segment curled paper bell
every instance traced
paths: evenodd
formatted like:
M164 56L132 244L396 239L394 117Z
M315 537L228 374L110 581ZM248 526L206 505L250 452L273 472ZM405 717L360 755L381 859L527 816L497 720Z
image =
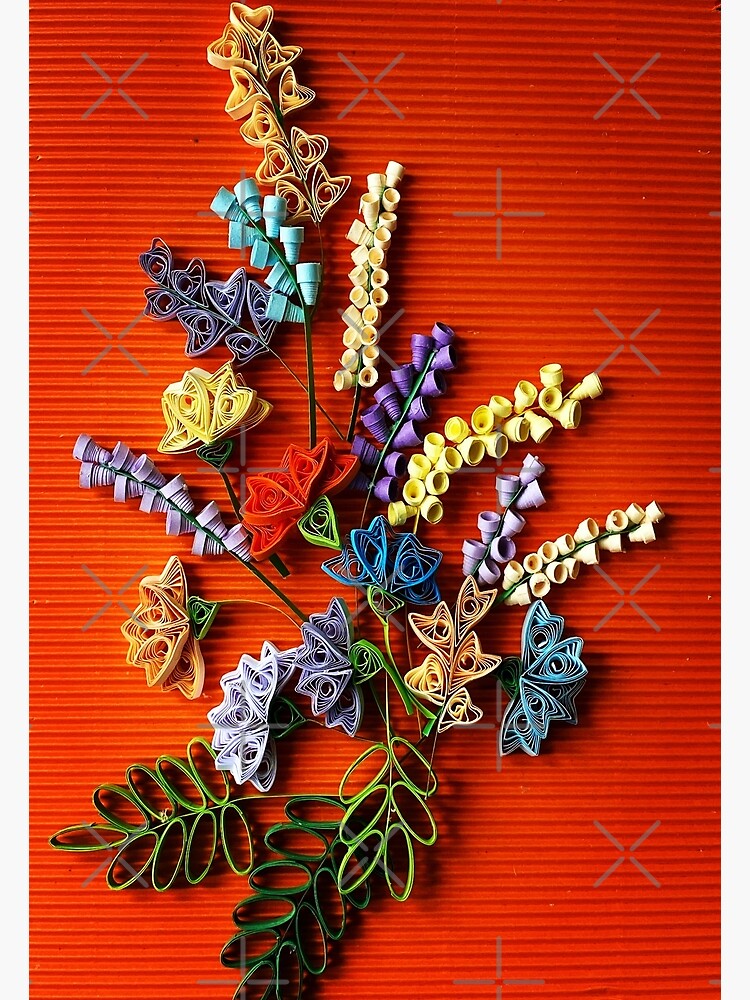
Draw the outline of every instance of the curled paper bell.
M532 575L528 583L529 590L535 599L540 599L548 594L551 586L550 580L545 573L540 572Z
M270 295L266 307L266 312L265 317L270 320L277 322L289 322L304 323L304 314L301 307L291 302L284 294L274 291Z
M239 204L242 208L252 220L257 222L262 219L262 210L260 193L257 185L254 179L250 178L243 178L234 186L234 193Z
M148 456L144 454L136 461L131 470L133 475L141 482L158 489L166 484L166 478L156 467L154 463Z
M538 401L540 407L547 413L552 413L561 407L563 399L561 391L555 384L544 388L539 392Z
M485 544L489 544L493 539L499 528L501 519L499 513L492 511L484 511L479 513L477 520L477 526L480 532L480 537Z
M264 279L264 284L270 288L286 296L288 296L294 289L294 283L283 263L278 260L271 269Z
M342 391L353 387L355 380L354 374L349 370L343 369L338 371L334 375L333 383L335 391Z
M378 462L380 455L380 451L374 445L367 441L362 435L356 434L352 442L352 454L359 458L361 465L367 467L374 467Z
M522 531L526 524L526 520L513 509L507 509L504 514L502 534L506 536L511 537Z
M537 391L535 386L530 382L526 380L520 380L517 385L514 391L514 409L515 413L520 414L526 409L532 406L537 396Z
M596 521L592 518L587 518L580 522L574 533L574 540L579 543L595 539L599 533L599 527Z
M99 446L88 434L82 434L78 436L73 449L73 457L77 460L83 462L90 462L100 464L108 464L112 458L112 453L106 449Z
M406 168L400 163L396 161L389 161L386 167L385 174L385 184L391 188L397 188L403 176Z
M356 267L360 266L365 267L368 263L368 257L369 249L367 245L359 245L355 250L351 252L350 256ZM363 226L364 231L368 232L361 222L356 224Z
M519 475L520 480L524 485L528 485L532 481L539 478L545 472L545 466L537 457L531 454L527 454L523 462Z
M530 604L532 599L529 590L528 584L523 584L520 586L516 587L510 596L503 602L509 605L518 605L522 606Z
M521 563L514 559L509 561L504 568L502 584L503 589L506 590L511 586L523 579L525 572Z
M352 222L346 237L349 241L359 245L370 246L372 242L373 235L364 223L357 219ZM367 255L365 252L364 259L367 260ZM364 263L361 259L358 263Z
M576 551L575 556L578 561L586 565L595 565L599 563L599 548L596 542L592 541Z
M395 213L391 212L381 212L378 218L378 228L386 228L392 233L396 231L397 227L397 217Z
M373 242L374 246L382 250L386 254L390 247L392 238L390 229L379 226L375 230L373 236Z
M651 523L659 523L665 515L665 513L657 502L651 501L647 506L645 510L645 520Z
M346 350L350 350L355 352L359 362L359 348L361 348L362 344L361 336L358 330L348 327L343 334L342 340Z
M421 384L419 392L421 396L425 396L432 398L444 395L447 387L445 378L441 371L431 369Z
M380 204L381 198L377 195L369 192L361 196L360 205L360 210L363 216L365 224L370 231L374 231L377 226L377 222L380 209Z
M256 231L242 222L230 221L228 227L228 248L243 250L254 245L256 238Z
M524 557L522 564L525 571L530 574L535 574L540 572L544 566L541 558L537 552L533 552Z
M418 447L422 443L423 437L423 433L416 422L412 420L407 420L395 436L393 440L393 445L399 450L412 450Z
M82 462L79 471L79 487L87 489L103 486L109 486L115 483L115 474L113 470L101 466L90 462Z
M524 489L516 501L516 507L520 510L525 510L539 507L545 503L545 499L537 480L532 480Z
M373 325L378 326L381 319L381 314L377 307L368 302L368 303L362 310L362 320L365 325Z
M614 535L605 536L601 536L596 540L600 548L605 551L619 553L623 552L622 532Z
M444 510L442 502L435 495L427 494L423 500L419 508L420 516L429 523L434 524L438 523L443 517Z
M402 396L405 398L409 395L414 379L414 367L410 364L406 364L393 370L392 375L392 381L397 387Z
M434 469L427 474L424 480L426 489L428 494L435 496L443 495L449 489L449 477L447 473L438 469Z
M438 350L431 364L431 369L442 372L449 371L456 369L456 352L452 345L445 345Z
M193 501L189 494L186 482L181 474L178 474L163 486L160 491L164 497L169 500L181 510L186 513L190 513L194 507Z
M581 407L579 402L572 398L567 398L558 409L550 413L553 419L557 420L564 429L575 429L579 426L581 417Z
M401 197L399 192L394 187L387 187L382 194L381 199L383 210L387 212L396 212Z
M350 372L355 371L359 365L359 354L357 350L348 348L342 353L340 361L344 369Z
M522 443L528 439L530 428L525 416L514 416L505 421L501 425L502 431L510 441L517 443Z
M377 196L379 199L385 187L390 186L386 179L386 175L381 173L372 173L367 175L367 181L368 193Z
M541 443L546 440L552 431L554 425L549 419L538 414L531 410L527 410L524 415L529 429L530 436L537 443Z
M358 377L358 381L361 387L369 388L378 382L378 370L373 365L366 365L361 368Z
M429 432L424 439L424 451L425 455L432 465L435 465L442 453L445 447L445 438L440 434L436 432Z
M566 557L563 562L568 574L568 578L571 580L575 580L579 573L581 564L573 557Z
M372 270L370 277L370 282L373 287L377 288L386 285L389 279L389 273L382 267L377 267Z
M571 533L565 533L557 538L554 542L560 556L566 556L574 550L575 546L575 541Z
M395 477L389 476L383 476L375 483L374 492L377 498L386 503L395 501L399 495L399 486L398 481Z
M600 379L598 373L590 373L579 383L572 389L568 396L574 400L593 399L601 395L603 391L603 387Z
M462 570L465 576L470 576L475 573L485 556L485 547L477 542L470 540L465 540L462 547L464 557Z
M388 520L391 525L395 527L402 526L409 519L415 516L418 512L418 508L406 504L401 501L397 501L390 504L388 508Z
M407 474L407 461L406 457L403 453L396 451L391 451L386 457L383 464L383 467L387 475L393 476L399 479Z
M414 334L411 338L412 363L416 371L422 371L424 368L433 349L434 343L432 337L418 334Z
M241 221L243 217L243 213L234 194L225 187L220 187L212 201L209 209L220 218L226 220L237 221Z
M407 419L412 420L419 423L429 419L431 415L431 407L427 398L422 396L416 396L412 401L407 412Z
M545 565L558 559L559 553L557 547L553 541L544 541L537 551L542 561Z
M376 269L382 266L386 257L384 251L380 248L374 246L368 251L367 260L370 269Z
M389 295L384 287L372 288L369 295L370 302L375 308L380 309L386 305L389 299Z
M428 474L432 471L432 463L426 454L417 453L412 455L408 462L407 471L410 478L417 479L425 479Z
M273 195L265 195L263 202L263 208L262 212L265 225L266 233L271 238L278 238L281 224L287 216L287 203L284 198Z
M493 412L488 405L479 405L473 412L471 416L471 426L473 431L478 435L488 434L493 431L495 423L495 417Z
M615 531L619 532L627 528L629 522L626 512L619 509L615 509L608 514L605 523L605 529L608 531Z
M646 544L654 541L656 536L654 531L653 522L644 520L638 527L628 533L628 537L631 542L640 542Z
M362 347L361 352L362 359L364 364L373 366L378 364L380 355L380 350L378 346L373 344L369 344Z
M516 556L516 546L511 537L501 534L492 540L490 546L490 555L493 560L500 564L505 564L511 561Z
M390 432L385 411L380 405L376 403L362 411L361 418L363 424L377 440L384 444L387 440Z
M403 499L406 504L419 507L426 495L426 489L424 481L420 479L408 479L404 485L403 490Z
M449 418L445 425L445 438L455 444L458 444L470 435L470 429L468 423L459 416L454 416Z
M626 510L626 514L630 523L635 524L639 524L645 519L645 510L636 503L631 503Z
M483 444L487 453L490 457L498 459L504 457L508 449L508 439L502 432L492 432L478 437Z
M507 474L501 474L496 477L496 487L498 494L500 505L506 509L510 504L521 485L519 476Z
M431 334L436 344L440 348L451 345L455 337L455 331L446 324L440 322L436 322L433 327Z
M511 401L502 395L493 395L490 399L488 405L494 416L495 426L510 416L513 410L513 405Z
M470 466L476 466L480 464L485 455L485 448L482 441L479 437L471 436L464 439L457 447L457 448L464 462Z
M561 385L564 380L563 368L560 364L552 363L539 368L540 381L545 388Z
M394 421L398 419L401 413L401 396L396 386L391 383L387 383L379 388L374 395L375 400L384 408L389 418Z
M300 226L281 226L279 232L279 237L284 249L285 254L287 261L291 264L296 264L299 260L301 244L304 242L304 228Z
M478 566L477 574L480 582L487 587L492 587L500 577L502 570L491 558L487 558Z
M451 446L447 446L443 450L435 464L436 469L451 475L458 471L463 464L463 460L459 451L455 448Z

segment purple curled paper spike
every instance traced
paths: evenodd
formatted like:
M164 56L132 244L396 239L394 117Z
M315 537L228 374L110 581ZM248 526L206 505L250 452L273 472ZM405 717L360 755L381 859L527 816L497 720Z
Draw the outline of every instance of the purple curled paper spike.
M451 345L446 345L439 350L432 361L431 370L444 371L450 371L456 368L456 355L455 350Z
M100 446L87 434L80 434L76 441L73 450L73 457L81 462L101 464L110 464L112 457L112 453L106 449Z
M516 502L517 509L523 510L537 508L545 503L545 499L539 486L538 482L535 478L525 487Z
M483 511L478 515L477 524L481 537L483 543L488 544L492 541L497 531L500 524L500 515L494 511Z
M359 458L361 466L374 467L377 463L379 459L380 451L364 437L357 433L353 438L351 452Z
M487 558L478 568L477 573L479 579L483 585L492 587L497 581L502 573L501 569L491 558Z
M516 553L516 546L514 541L508 535L500 535L493 539L490 545L489 555L491 559L497 563L507 563L515 557Z
M401 398L398 388L391 382L385 384L376 390L374 394L375 399L385 410L389 418L395 422L401 416Z
M165 531L167 535L174 536L193 533L195 528L179 511L169 508L166 513Z
M370 486L370 480L363 472L358 472L350 484L350 488L356 491L368 493Z
M79 472L79 487L86 489L102 486L111 486L115 481L115 474L113 470L100 465L89 462L82 462Z
M383 467L386 474L391 477L402 478L406 475L407 469L407 458L402 452L394 451L388 454L384 460Z
M246 296L247 276L244 267L238 267L225 281L211 280L205 282L205 296L206 302L235 323L240 320Z
M139 264L144 272L153 282L166 283L172 270L172 256L170 248L160 238L156 237L152 241L151 249L139 255Z
M391 377L393 384L396 386L403 397L407 398L413 385L415 372L412 364L406 364L393 370Z
M149 288L144 289L144 294L146 298L146 303L143 314L157 321L163 321L170 320L178 316L180 310L186 307L185 301L170 289L161 287Z
M434 397L441 396L446 393L447 387L445 378L441 371L431 369L420 386L419 393L421 396Z
M364 425L376 439L382 443L386 442L389 436L390 431L385 410L377 403L375 403L361 412L361 420Z
M438 347L442 348L451 344L455 336L455 331L447 325L436 321L431 332L434 340Z
M133 475L141 482L148 486L154 487L158 489L165 485L167 481L166 477L157 469L154 463L147 454L142 454L136 461L131 470Z
M399 450L412 450L421 445L424 439L424 434L414 420L410 420L405 422L393 439L393 446Z
M464 556L463 565L463 573L468 576L473 575L481 561L485 558L486 548L483 544L473 540L465 540L462 546L462 551Z
M527 485L534 480L538 479L545 471L545 466L537 457L527 453L519 474L520 482Z
M149 488L145 488L141 501L139 509L143 512L148 513L166 513L171 510L165 498L157 491ZM171 532L167 531L168 535Z
M202 302L206 278L204 262L199 258L192 258L184 269L172 269L169 279L170 283L175 290L186 297L198 302Z
M502 535L509 538L519 533L525 526L526 520L514 510L510 509L505 511L502 528Z
M376 497L385 503L393 502L398 499L400 492L398 480L393 476L384 476L379 478L375 485L374 490Z
M426 397L420 396L416 396L412 401L407 412L407 420L412 420L418 423L429 419L431 415L431 407Z
M232 324L206 311L200 307L185 306L177 314L177 318L188 334L185 347L186 356L193 357L200 356L218 344L226 332L232 328Z
M520 478L515 475L501 474L496 477L496 487L498 494L500 505L504 508L508 507L519 488L520 484Z
M418 334L414 334L411 338L412 365L416 371L421 372L425 367L429 357L434 348L434 342L432 336Z
M125 475L116 475L114 482L114 500L117 502L123 502L137 496L141 496L146 488L144 484L133 480Z
M164 497L168 499L183 512L190 513L194 508L194 503L189 493L183 475L179 474L163 486L160 491Z

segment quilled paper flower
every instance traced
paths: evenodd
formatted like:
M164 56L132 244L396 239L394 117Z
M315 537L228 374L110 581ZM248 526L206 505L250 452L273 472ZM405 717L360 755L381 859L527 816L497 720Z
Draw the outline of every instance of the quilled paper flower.
M197 367L185 372L181 380L168 386L162 394L162 409L167 429L158 447L159 451L165 453L183 452L198 447L202 444L210 444L243 426L248 430L261 423L269 414L272 408L271 404L260 398L255 390L245 386L241 378L234 373L231 363L227 362L213 374Z
M366 589L370 605L381 618L386 619L406 602L418 605L432 605L441 599L435 578L443 552L422 545L412 533L395 533L383 515L377 515L366 529L353 529L344 540L340 554L322 564L322 568L328 575L342 583Z
M497 591L480 591L472 577L466 577L459 592L454 614L443 600L429 616L409 613L409 623L414 633L429 650L422 663L405 674L404 681L408 689L415 695L440 707L438 733L456 725L470 725L480 720L484 713L472 702L467 686L470 682L497 669L502 662L501 657L484 653L474 628L489 612Z
M362 701L358 686L354 680L353 666L350 659L353 638L348 607L341 598L332 598L325 613L314 614L301 626L302 644L297 650L295 665L301 673L295 691L310 697L313 714L325 716L325 723L329 728L340 727L351 737L358 731L362 715Z
M588 670L580 659L584 640L578 637L563 638L564 618L551 614L542 600L537 600L529 607L522 630L520 658L505 658L500 679L511 700L503 716L500 738L500 753L508 754L519 748L531 756L538 755L542 740L547 737L550 723L555 720L577 725L575 698L584 686Z
M177 689L189 699L199 698L204 682L204 663L197 640L193 634L187 609L188 593L187 582L182 564L176 556L171 556L160 575L144 576L139 585L139 603L133 613L121 626L122 633L128 642L127 663L144 669L148 687L159 687L165 691Z
M330 440L326 438L313 449L307 450L291 444L283 456L280 470L251 475L246 478L247 499L241 510L243 523L252 536L251 551L254 558L263 559L271 555L289 533L303 518L319 498L332 495L344 489L356 473L359 463L354 455L337 455ZM314 519L309 518L305 521L303 534L308 537L314 525Z
M292 675L297 648L281 652L271 642L264 642L259 659L243 653L236 668L222 677L220 682L224 695L223 701L208 712L208 719L215 729L211 745L217 752L215 763L217 770L229 770L237 784L251 783L261 792L267 792L273 784L277 768L277 758L275 740L270 728L269 717L273 700Z

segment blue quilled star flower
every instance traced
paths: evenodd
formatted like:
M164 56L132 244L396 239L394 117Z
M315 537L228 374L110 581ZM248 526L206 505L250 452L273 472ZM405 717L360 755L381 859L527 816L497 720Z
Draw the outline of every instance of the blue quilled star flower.
M413 533L395 533L383 515L377 515L367 529L353 529L343 541L342 550L338 555L322 564L322 569L334 579L346 584L366 589L369 604L381 620L385 620L407 602L416 605L434 605L440 601L440 593L434 578L442 558L441 552L421 544Z
M500 750L505 755L519 748L531 755L538 755L542 739L547 737L551 720L557 720L577 724L575 698L584 686L588 670L580 659L583 643L580 637L563 638L564 618L551 614L543 601L537 600L530 607L523 624L521 658L507 658L503 660L501 675L503 687L512 699L504 714L500 737Z

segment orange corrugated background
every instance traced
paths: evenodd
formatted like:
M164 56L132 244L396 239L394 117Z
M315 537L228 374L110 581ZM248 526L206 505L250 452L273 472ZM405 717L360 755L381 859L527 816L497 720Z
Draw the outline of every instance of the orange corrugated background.
M349 405L329 387L338 354L348 266L346 231L366 175L394 157L409 166L390 266L392 307L406 309L383 345L399 359L408 353L408 335L442 319L457 328L461 366L435 416L463 412L554 360L579 377L624 347L602 372L607 394L589 406L576 434L556 433L536 450L548 464L548 505L529 517L528 546L620 505L657 498L669 513L657 544L608 558L604 566L627 602L601 626L620 595L592 569L554 595L554 607L583 638L590 677L577 730L559 726L538 760L515 754L496 769L496 730L453 732L439 744L438 847L419 850L416 890L404 906L382 897L352 923L316 986L320 998L535 997L677 997L718 995L719 957L719 227L719 17L711 0L522 0L369 4L288 1L277 10L281 37L306 48L297 73L320 94L299 124L330 136L329 168L355 177L351 190L324 222L328 277L315 330L320 395L342 423ZM291 644L292 625L263 608L227 611L203 646L208 664L206 690L199 703L146 690L138 671L124 667L119 624L136 599L136 585L119 590L143 565L156 572L173 551L185 557L193 590L213 598L266 595L233 561L190 557L188 539L167 540L160 521L99 493L80 493L70 447L79 431L153 452L161 432L160 391L187 367L180 327L141 320L121 341L147 375L116 347L83 375L108 342L84 309L116 337L143 307L137 256L158 233L181 258L201 254L217 275L227 275L240 261L225 245L225 226L205 213L214 192L258 160L223 110L229 78L206 64L204 50L226 22L226 2L73 1L65 6L32 4L31 672L31 995L42 1000L212 1000L232 996L231 974L217 962L245 881L224 873L189 891L111 893L95 872L101 857L55 854L46 839L58 827L91 819L90 792L99 781L119 781L127 764L181 751L218 698L218 677L265 638ZM356 749L345 737L306 727L284 746L277 790L332 790ZM277 406L272 419L251 440L247 465L273 466L289 440L305 442L305 400L271 360L254 367L250 382ZM492 495L492 470L454 479L445 524L423 536L447 548L442 587L450 596L458 581L460 542ZM308 612L322 607L331 590L309 550L290 552L289 591ZM495 218L457 218L454 211L494 212L497 168L502 170L502 211L544 211L543 218L504 218L500 261L496 259ZM498 652L517 650L522 611L507 608L487 631ZM193 459L163 461L164 469L186 472L199 497L221 496L220 484ZM594 52L627 81L657 52L660 56L633 85L655 114L627 93L595 119L619 85ZM376 84L401 118L342 62L341 52L371 81L401 52L404 57ZM289 364L304 371L302 340L292 330L277 336ZM627 849L655 825L629 859L595 888L619 854L595 820ZM113 603L83 631L109 597L81 567L86 566L113 592ZM114 80L111 96L86 114L108 86L82 52ZM477 695L492 723L494 692L488 684ZM120 85L139 110L117 93L118 80L144 52L148 56ZM633 342L629 335L657 309L661 312ZM596 309L622 331L623 342L594 314ZM355 523L356 503L343 507L345 527ZM366 85L366 97L339 117Z

